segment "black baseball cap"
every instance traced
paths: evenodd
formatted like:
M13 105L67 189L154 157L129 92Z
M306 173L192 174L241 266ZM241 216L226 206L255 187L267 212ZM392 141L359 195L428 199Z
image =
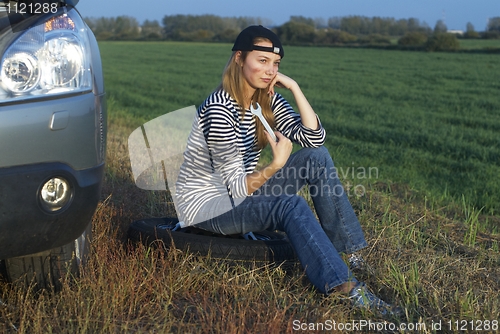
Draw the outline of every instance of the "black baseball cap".
M271 30L266 28L261 25L254 25L248 27L241 31L236 40L233 46L232 51L251 51L255 50L276 53L274 54L279 54L283 59L284 55L284 51L281 43L277 35ZM273 45L272 47L266 47L254 45L253 40L258 37L261 37L269 39Z

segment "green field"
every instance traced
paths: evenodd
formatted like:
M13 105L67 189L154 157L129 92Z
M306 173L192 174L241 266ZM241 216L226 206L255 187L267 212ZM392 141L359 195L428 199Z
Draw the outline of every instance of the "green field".
M470 50L491 50L496 49L496 50L500 49L500 39L461 39L460 42L460 47L461 49Z
M301 86L327 131L327 145L341 174L353 184L371 184L378 182L406 184L422 197L426 196L438 205L446 205L452 202L462 203L463 196L467 203L490 214L498 214L500 207L500 139L500 83L498 79L500 60L498 55L478 54L409 52L365 49L288 47L280 70L295 79ZM127 122L132 127L165 113L191 105L198 105L218 85L222 70L230 53L230 45L221 44L173 43L122 43L102 42L101 47L110 106L110 121ZM379 172L370 174L357 173L369 168ZM289 92L281 92L292 101Z

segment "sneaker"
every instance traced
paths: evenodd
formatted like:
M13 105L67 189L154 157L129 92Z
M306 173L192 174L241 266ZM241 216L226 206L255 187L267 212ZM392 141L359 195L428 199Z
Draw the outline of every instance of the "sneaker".
M365 261L361 255L356 253L352 253L354 254L350 254L348 258L349 267L352 271L356 271L356 270L360 271L365 269L366 267L367 266Z
M400 316L403 314L403 310L398 307L394 307L386 302L379 298L370 291L363 282L358 282L356 286L349 292L349 297L354 307L368 309L383 316Z
M360 273L364 272L369 274L374 275L375 273L374 269L369 265L359 253L353 253L348 256L347 260L349 267L350 270L354 272Z

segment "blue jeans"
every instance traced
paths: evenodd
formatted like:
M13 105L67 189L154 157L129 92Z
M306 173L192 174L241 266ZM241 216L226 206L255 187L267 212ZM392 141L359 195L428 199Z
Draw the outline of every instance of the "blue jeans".
M252 195L230 211L196 225L196 227L221 234L236 234L268 230L279 230L286 233L309 279L316 288L327 295L333 288L346 282L355 280L339 253L352 253L367 246L361 227L337 175L331 156L325 147L319 148L304 148L291 155L285 166ZM319 219L319 223L306 201L296 193L305 185L309 185L309 191Z

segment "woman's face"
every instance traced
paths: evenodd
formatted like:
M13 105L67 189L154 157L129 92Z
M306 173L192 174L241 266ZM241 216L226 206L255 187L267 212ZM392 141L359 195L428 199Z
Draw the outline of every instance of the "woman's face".
M243 75L249 87L255 91L257 89L264 89L268 87L270 82L274 78L278 71L281 58L280 55L269 52L253 50L247 56L243 63L242 70ZM269 47L273 46L271 42L262 41L255 44L260 46ZM237 61L241 61L241 58L237 57Z

